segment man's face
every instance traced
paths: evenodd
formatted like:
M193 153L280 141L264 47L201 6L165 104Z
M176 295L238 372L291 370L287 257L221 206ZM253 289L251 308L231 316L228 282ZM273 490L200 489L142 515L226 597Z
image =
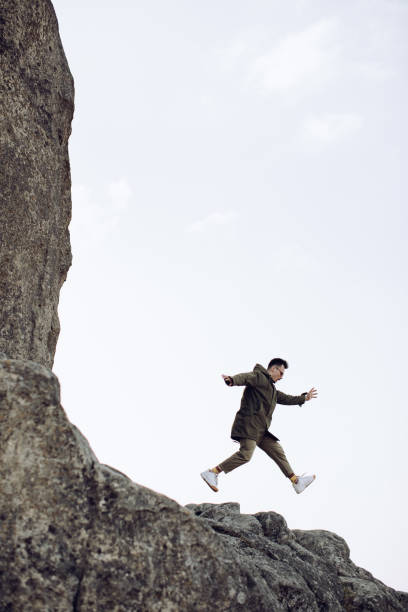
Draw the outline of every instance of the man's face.
M275 365L270 367L268 371L270 375L274 382L276 382L282 378L284 374L285 370L284 366L282 365Z

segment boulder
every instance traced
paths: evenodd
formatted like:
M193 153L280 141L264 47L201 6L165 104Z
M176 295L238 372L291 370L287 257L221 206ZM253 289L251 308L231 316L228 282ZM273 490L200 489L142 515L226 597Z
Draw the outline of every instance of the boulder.
M58 24L52 4L47 0L0 0L0 268L0 351L5 351L10 357L34 360L48 367L52 366L59 329L57 309L60 289L71 263L71 256L68 226L71 218L70 173L67 143L70 135L74 93L73 82L58 33Z

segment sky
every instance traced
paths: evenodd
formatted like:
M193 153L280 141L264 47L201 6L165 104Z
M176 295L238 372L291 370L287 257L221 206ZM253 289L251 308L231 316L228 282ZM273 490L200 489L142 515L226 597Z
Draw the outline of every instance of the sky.
M113 5L105 0L54 0L62 41L75 82L76 104L70 147L73 211L70 229L74 262L60 296L61 332L53 368L61 383L62 402L68 416L87 438L99 460L127 474L132 480L184 503L239 501L243 514L271 510L283 514L290 528L331 530L347 540L353 561L393 588L408 591L407 548L407 353L407 177L407 38L408 6L405 0L326 0L260 1L120 0ZM229 435L243 388L225 386L220 375L247 372L277 356L287 359L290 365L278 388L293 395L317 387L319 397L300 406L277 406L270 430L278 436L296 473L317 473L316 481L299 496L273 462L258 448L250 463L220 478L220 491L215 495L200 478L200 472L217 464L237 450Z

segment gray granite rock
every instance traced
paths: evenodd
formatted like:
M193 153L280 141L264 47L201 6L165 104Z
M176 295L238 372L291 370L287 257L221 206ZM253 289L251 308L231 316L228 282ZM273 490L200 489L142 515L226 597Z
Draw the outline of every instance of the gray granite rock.
M190 504L185 508L168 498L133 482L118 470L99 463L82 434L69 422L61 405L58 381L49 369L35 362L4 358L0 365L0 610L103 612L162 611L266 611L407 610L408 595L389 588L350 561L348 545L335 534L325 531L290 531L283 517L274 512L264 512L253 515L241 514L238 503L216 504Z
M327 567L333 567L343 590L344 598L344 608L348 610L387 611L408 610L408 593L394 591L373 577L371 573L364 569L356 566L350 559L350 552L347 543L340 537L334 533L322 530L311 530L307 531L293 530L292 532L297 542L323 561Z
M59 37L57 20L51 3L47 0L0 0L0 282L0 350L15 358L31 359L48 366L52 366L59 329L57 310L60 288L65 279L71 260L68 226L71 217L70 174L67 144L71 129L74 91L73 82Z

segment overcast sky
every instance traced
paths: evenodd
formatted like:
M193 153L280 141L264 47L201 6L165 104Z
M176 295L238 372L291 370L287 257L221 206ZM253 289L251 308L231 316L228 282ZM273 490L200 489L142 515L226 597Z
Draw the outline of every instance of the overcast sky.
M76 86L76 107L70 144L73 208L71 231L73 265L62 290L59 310L62 327L54 369L60 380L65 411L88 439L100 461L116 467L138 482L183 503L239 501L242 512L275 511L284 515L290 528L333 530L348 541L352 560L392 587L408 591L407 562L407 306L407 36L408 6L405 0L214 1L168 0L54 0L64 47ZM316 386L320 396L302 406L277 406L271 428L280 439L296 472L316 472L316 482L299 497L274 463L259 448L249 464L220 477L220 493L214 494L199 477L201 471L222 461L237 449L228 436L243 388L226 388L220 375L247 371L277 355L287 359L290 366L278 388L294 395Z

